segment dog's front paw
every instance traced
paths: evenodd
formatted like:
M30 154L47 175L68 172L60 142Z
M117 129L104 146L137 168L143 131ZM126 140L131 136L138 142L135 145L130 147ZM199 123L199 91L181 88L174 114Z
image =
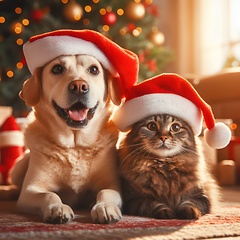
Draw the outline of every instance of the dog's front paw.
M121 211L117 205L113 203L98 203L92 208L91 213L92 218L95 223L105 223L103 224L118 222L122 217Z
M43 218L44 222L56 224L60 224L65 223L70 221L74 218L74 214L72 209L67 205L63 204L52 204L48 206L43 210Z

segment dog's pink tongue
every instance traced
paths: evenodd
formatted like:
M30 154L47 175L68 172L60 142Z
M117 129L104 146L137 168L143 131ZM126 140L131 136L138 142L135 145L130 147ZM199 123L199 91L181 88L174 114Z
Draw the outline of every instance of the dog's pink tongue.
M84 109L82 110L78 110L80 111L76 110L73 111L69 110L69 115L72 120L77 121L84 121L82 120L86 119L89 109Z

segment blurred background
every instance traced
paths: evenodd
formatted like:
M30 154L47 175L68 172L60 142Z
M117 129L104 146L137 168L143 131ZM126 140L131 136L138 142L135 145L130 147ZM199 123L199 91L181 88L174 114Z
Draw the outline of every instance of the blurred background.
M0 106L10 106L13 110L13 116L17 118L26 116L31 109L27 108L18 95L24 81L30 76L22 52L22 46L31 36L61 28L82 29L87 28L99 31L123 47L131 50L138 55L140 63L139 82L163 72L172 72L180 74L191 82L200 94L211 106L217 119L225 122L232 130L233 138L228 148L217 152L211 152L215 162L224 159L231 159L234 163L235 171L240 183L240 127L240 16L240 0L118 0L20 0L0 0Z

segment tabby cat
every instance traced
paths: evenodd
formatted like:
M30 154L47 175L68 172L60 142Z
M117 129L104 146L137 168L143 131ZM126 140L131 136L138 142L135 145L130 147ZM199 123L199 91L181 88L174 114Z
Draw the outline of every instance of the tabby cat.
M124 205L124 213L127 214L166 219L178 218L179 219L197 219L201 216L211 212L213 206L217 205L219 193L217 185L208 168L200 146L200 140L194 134L191 127L184 121L176 117L166 114L150 116L133 125L131 130L120 140L119 149L120 172L122 180Z

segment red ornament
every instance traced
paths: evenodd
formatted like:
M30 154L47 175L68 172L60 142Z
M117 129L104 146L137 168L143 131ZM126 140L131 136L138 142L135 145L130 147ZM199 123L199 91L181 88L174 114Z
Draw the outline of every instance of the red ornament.
M113 12L107 12L106 14L102 16L102 22L103 24L111 26L115 24L117 20L117 17L115 13Z
M35 11L34 9L30 15L31 20L35 22L41 22L41 21L44 17L45 14L44 11L43 11L39 9L35 9Z
M135 24L131 23L130 22L127 26L129 31L131 32L136 28Z
M142 52L138 54L139 62L142 63L145 61L145 56L144 52Z
M156 62L155 60L148 60L150 61L146 62L146 65L148 65L150 71L155 72L156 72L157 69Z

